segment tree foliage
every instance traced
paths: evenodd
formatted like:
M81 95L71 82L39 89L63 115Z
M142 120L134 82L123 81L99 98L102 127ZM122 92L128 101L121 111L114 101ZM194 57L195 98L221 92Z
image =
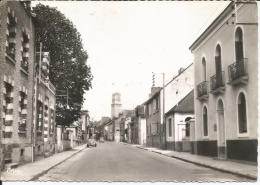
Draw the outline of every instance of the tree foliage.
M84 100L83 93L91 88L91 82L93 77L90 68L86 63L88 57L87 53L83 48L82 42L80 34L70 20L65 17L61 12L54 8L40 4L37 4L32 11L36 16L34 21L35 25L35 29L36 51L39 51L39 46L41 41L43 47L43 51L50 51L50 72L49 76L50 80L57 89L56 95L66 95L66 91L68 88L69 95L68 108L66 97L57 96L56 103L56 120L57 124L67 126L79 118L79 114Z

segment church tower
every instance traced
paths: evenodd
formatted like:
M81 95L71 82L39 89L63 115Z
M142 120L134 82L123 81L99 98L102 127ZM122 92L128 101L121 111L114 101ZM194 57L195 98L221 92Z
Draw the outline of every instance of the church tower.
M113 93L112 96L111 112L111 118L118 117L119 113L120 113L122 104L121 103L121 97L120 93Z

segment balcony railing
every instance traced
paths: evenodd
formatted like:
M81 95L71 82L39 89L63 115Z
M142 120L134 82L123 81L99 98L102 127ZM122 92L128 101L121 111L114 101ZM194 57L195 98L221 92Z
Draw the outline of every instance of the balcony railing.
M54 94L56 91L56 89L54 85L50 82L49 83L49 88L52 92L53 91Z
M26 124L22 124L20 125L19 125L18 129L18 133L21 137L22 134L23 136L26 135Z
M26 131L26 125L19 125L18 130L23 132Z
M214 94L224 93L225 87L225 75L224 71L220 72L222 73L216 74L210 78L210 85L211 93Z
M197 98L200 100L207 100L208 98L208 81L205 81L201 82L201 83L197 85Z
M246 58L243 59L239 61L236 61L236 62L228 66L229 80L229 84L235 85L242 84L246 84L248 80L247 62L249 60Z
M21 68L27 72L28 72L28 61L26 60L22 60L21 63Z

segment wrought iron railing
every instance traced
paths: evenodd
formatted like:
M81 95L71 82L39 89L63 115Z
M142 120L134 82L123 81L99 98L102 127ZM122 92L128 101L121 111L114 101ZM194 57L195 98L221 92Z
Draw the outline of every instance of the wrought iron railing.
M223 70L221 73L218 73L211 77L210 80L210 86L212 91L213 91L219 88L220 87L226 86L225 85L225 74Z
M22 60L21 63L21 68L27 72L28 72L28 61L26 60Z
M49 83L49 87L55 94L56 90L56 89L54 85L50 82Z
M21 125L18 127L19 132L22 131L20 132L25 132L26 130L26 125Z
M201 83L197 85L197 96L200 97L204 95L207 95L208 93L208 81L205 81L201 82Z
M246 58L244 58L228 66L229 80L231 82L235 80L241 78L239 77L246 76L248 74L247 69L247 63L248 59Z

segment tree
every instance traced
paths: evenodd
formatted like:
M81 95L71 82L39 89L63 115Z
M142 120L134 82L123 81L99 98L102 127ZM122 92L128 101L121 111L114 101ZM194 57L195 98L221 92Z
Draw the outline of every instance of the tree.
M40 4L39 4L34 7L32 11L36 16L34 20L35 26L35 31L36 51L39 51L39 46L42 42L43 51L50 52L50 69L49 76L50 80L57 89L57 94L59 94L61 89L65 95L68 88L69 96L68 107L66 97L57 97L56 102L56 121L58 125L68 126L79 118L84 99L84 92L91 88L91 82L93 77L90 68L86 63L88 57L87 53L83 48L82 42L80 34L70 20L65 17L61 12L54 8Z

